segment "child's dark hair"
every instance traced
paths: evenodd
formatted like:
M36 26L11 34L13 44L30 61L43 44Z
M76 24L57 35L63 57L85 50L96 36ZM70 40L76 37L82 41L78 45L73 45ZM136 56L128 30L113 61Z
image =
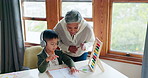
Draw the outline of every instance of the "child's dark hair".
M45 30L43 34L43 40L45 41L51 39L57 38L58 40L58 36L56 32L52 30L48 29L49 30Z

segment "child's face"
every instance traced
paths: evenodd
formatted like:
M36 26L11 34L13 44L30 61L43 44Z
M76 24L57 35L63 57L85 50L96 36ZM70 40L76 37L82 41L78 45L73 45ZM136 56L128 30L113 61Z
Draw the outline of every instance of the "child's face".
M46 47L48 51L49 49L49 52L52 52L56 50L57 46L58 39L56 38L51 39L47 40L47 44Z

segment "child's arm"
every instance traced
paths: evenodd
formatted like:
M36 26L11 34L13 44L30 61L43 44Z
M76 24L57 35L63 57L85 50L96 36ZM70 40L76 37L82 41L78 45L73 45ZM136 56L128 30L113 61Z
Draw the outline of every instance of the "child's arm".
M62 59L62 60L70 69L71 74L76 73L74 72L78 72L78 71L75 67L74 62L70 57L65 54L61 52L62 57L61 55Z
M80 71L75 68L75 67L71 67L70 70L71 74L75 74L73 73L78 72Z
M38 69L40 73L41 73L45 72L47 67L48 67L48 62L46 62L46 59L41 57L42 56L38 55Z
M71 58L62 52L61 51L61 56L62 60L69 68L74 67L75 67L74 62Z
M57 55L51 55L48 57L44 59L40 56L38 54L38 69L40 72L41 73L45 72L48 66L49 61L51 61L58 57Z
M53 54L51 55L50 56L46 58L46 62L51 61L59 57L59 56Z

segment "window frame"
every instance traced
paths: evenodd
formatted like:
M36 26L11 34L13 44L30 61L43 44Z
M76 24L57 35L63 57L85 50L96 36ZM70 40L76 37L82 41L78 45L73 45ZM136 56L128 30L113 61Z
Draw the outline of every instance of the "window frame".
M41 44L28 42L26 40L26 31L25 20L41 21L47 21L47 29L52 29L56 24L59 20L59 15L58 17L59 9L58 10L59 6L58 5L60 0L47 0L45 1L46 11L46 17L45 18L37 17L27 17L23 16L24 12L23 1L21 1L21 3L22 7L21 5L22 11L22 21L23 25L22 23L24 38L25 42L24 40L25 46L26 47L27 47L30 46L28 47L32 46L39 45ZM54 6L55 9L53 9ZM36 2L38 2L37 0ZM55 15L56 14L58 15Z
M95 0L94 0L94 9L96 11L94 15L95 15L94 20L95 25L94 31L95 29L95 34L100 40L101 38L101 42L102 40L104 44L103 45L100 58L108 60L116 61L121 62L133 64L140 65L142 65L142 59L143 55L131 54L123 53L116 51L111 51L110 48L111 39L111 35L110 31L111 33L112 17L112 6L114 2L120 2L118 3L125 2L138 2L143 3L141 2L147 3L148 1L148 0L115 0L101 1L103 2ZM98 5L103 6L104 3L104 6L107 5L107 7L104 7L102 8L106 10L101 13L98 6L98 9L96 8L95 7L96 6ZM102 15L102 18L100 20L97 18L100 16L98 15ZM98 27L96 27L96 25L99 24L101 26ZM104 22L105 20L105 23L101 23L103 20ZM103 12L107 12L104 14L103 16ZM101 30L97 30L99 29L103 29L103 31ZM99 23L96 22L99 20ZM96 17L97 12L98 14ZM103 26L105 27L100 27ZM100 32L97 32L98 31Z
M24 14L24 9L23 4L24 6L23 2L25 1L22 1L21 3L22 7L21 5L22 9L22 17L23 27L24 31L23 32L24 34L25 46L28 46L28 43L29 45L31 44L33 45L36 44L35 42L34 44L32 43L31 43L29 44L30 43L26 42L26 29L25 22L26 20L39 21L47 21L46 18L34 17L27 17L23 16ZM37 0L37 2L38 2L38 1Z

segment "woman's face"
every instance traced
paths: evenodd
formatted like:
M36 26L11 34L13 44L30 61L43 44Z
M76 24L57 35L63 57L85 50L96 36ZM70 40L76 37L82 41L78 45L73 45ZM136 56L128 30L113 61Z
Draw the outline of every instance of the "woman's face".
M80 23L69 23L71 24L67 24L67 29L71 35L75 35L78 31L78 24Z

